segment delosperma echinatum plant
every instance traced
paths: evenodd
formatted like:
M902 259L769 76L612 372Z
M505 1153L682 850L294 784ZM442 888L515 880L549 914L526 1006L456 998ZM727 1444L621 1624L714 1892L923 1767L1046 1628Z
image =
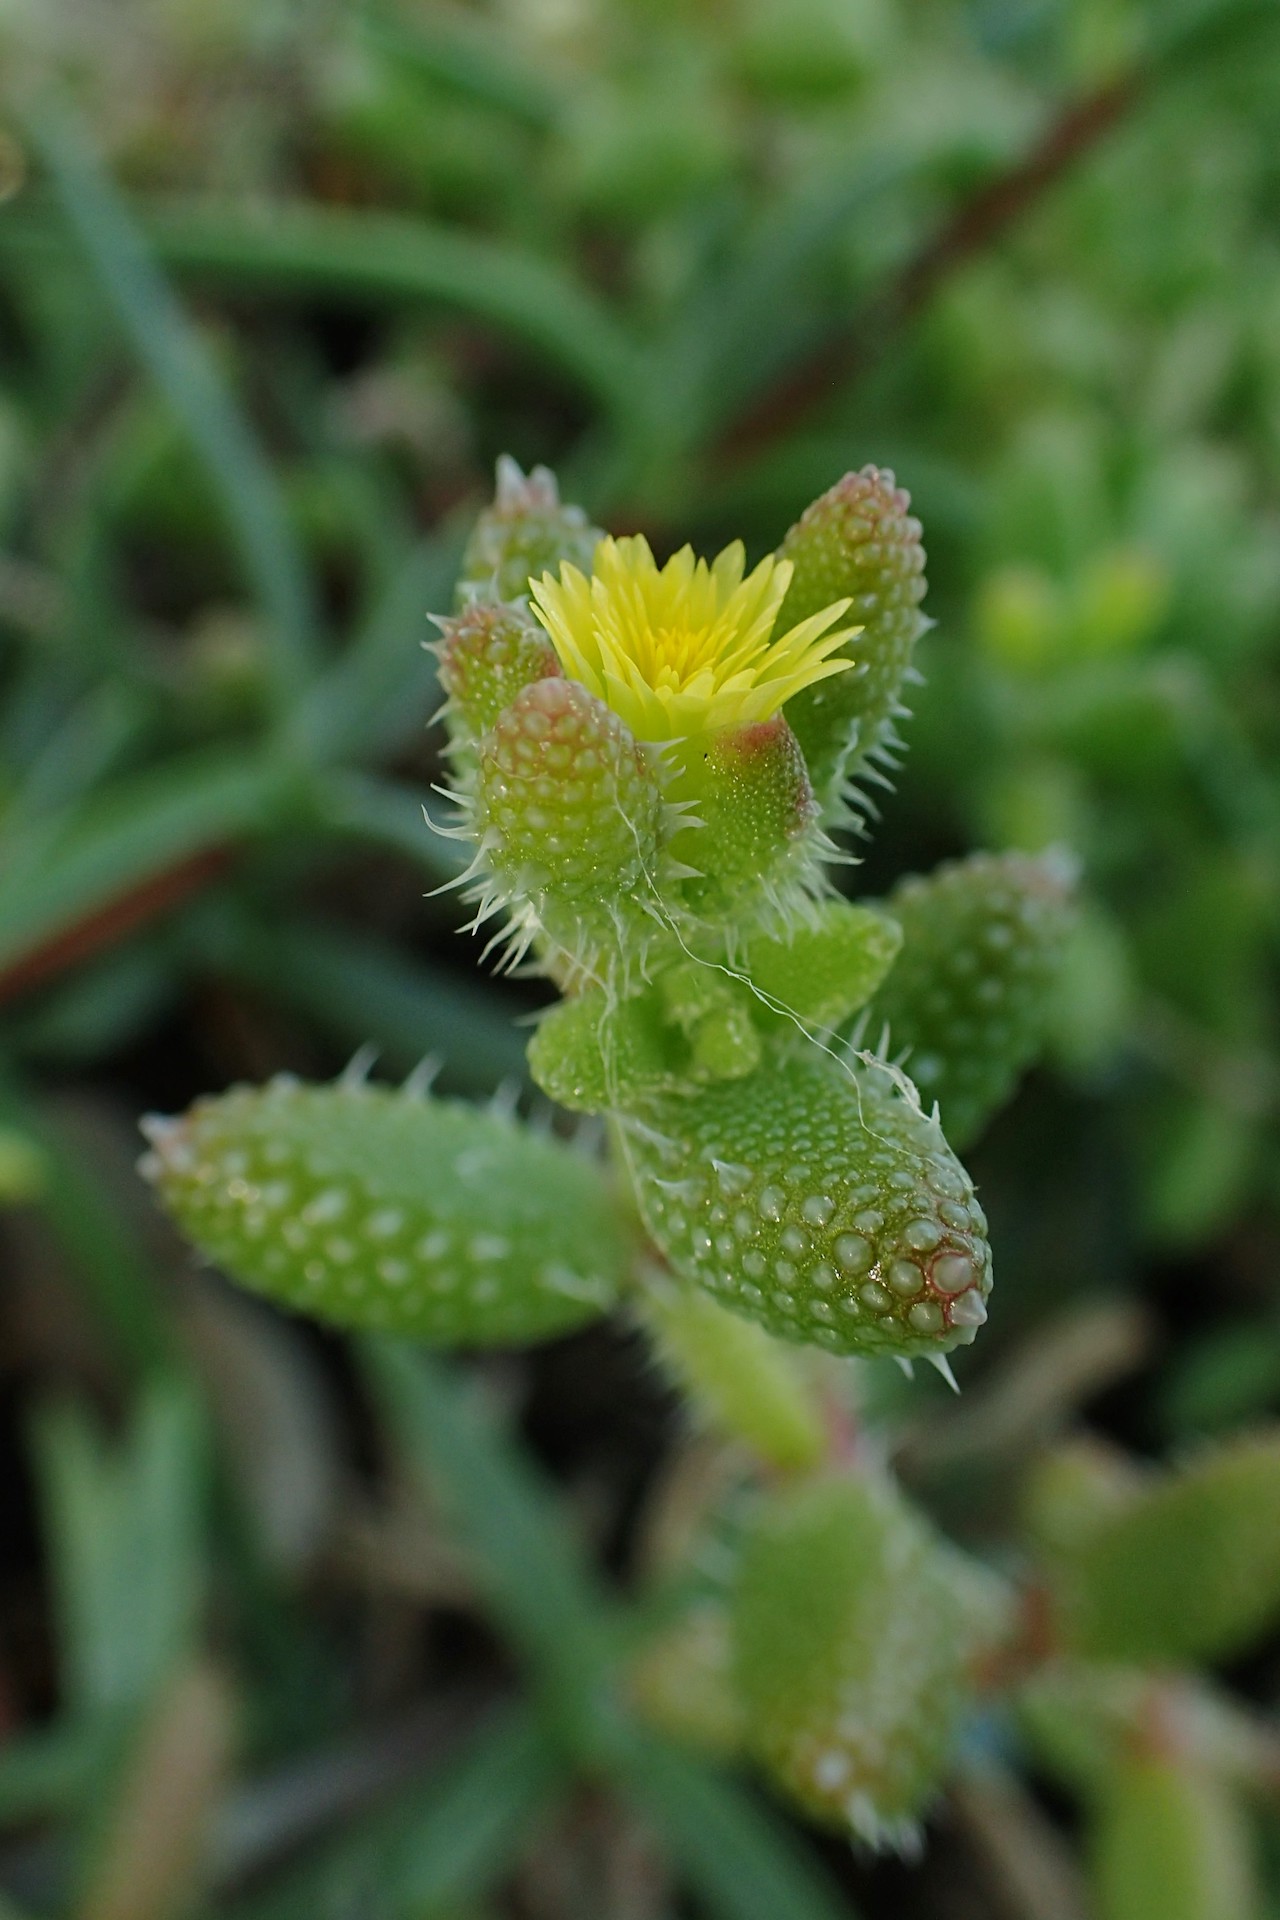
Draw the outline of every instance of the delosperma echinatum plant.
M559 1107L606 1120L607 1165L579 1140L433 1096L424 1077L393 1091L356 1072L327 1087L282 1080L200 1101L182 1118L149 1120L146 1170L165 1206L202 1251L248 1287L322 1320L462 1349L542 1340L618 1308L642 1323L695 1405L744 1438L775 1480L768 1497L737 1517L737 1588L714 1599L741 1744L802 1804L869 1842L906 1846L946 1764L972 1672L1006 1625L1004 1584L944 1543L886 1479L842 1451L829 1417L834 1365L794 1350L948 1363L989 1318L993 1268L985 1215L951 1140L971 1138L1039 1049L1071 906L1067 858L982 855L905 884L885 902L852 903L832 885L870 816L864 790L894 762L925 590L921 530L892 474L869 467L837 482L754 569L737 542L708 562L684 547L660 567L644 538L603 535L560 499L551 475L506 463L464 558L456 610L437 624L453 817L434 824L468 842L473 857L457 884L502 965L538 968L563 990L528 1045L532 1077Z

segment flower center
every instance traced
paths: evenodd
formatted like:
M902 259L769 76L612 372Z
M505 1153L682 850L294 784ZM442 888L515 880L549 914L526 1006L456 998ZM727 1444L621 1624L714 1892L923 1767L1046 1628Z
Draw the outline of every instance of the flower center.
M744 552L740 541L725 549L710 565L685 547L659 570L646 540L637 537L600 542L591 580L566 562L558 580L547 573L531 590L536 616L548 632L567 675L585 685L624 719L638 738L655 742L767 720L800 688L853 666L851 657L830 658L859 628L836 625L851 603L842 599L774 639L773 631L793 573L790 563L769 557L744 578Z

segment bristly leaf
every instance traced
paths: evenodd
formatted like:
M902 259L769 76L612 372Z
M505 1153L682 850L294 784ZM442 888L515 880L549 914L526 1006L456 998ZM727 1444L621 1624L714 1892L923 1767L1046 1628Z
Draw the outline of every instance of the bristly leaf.
M142 1163L164 1204L203 1253L259 1293L342 1326L385 1329L445 1346L521 1342L549 1337L605 1312L625 1277L626 1235L600 1169L553 1139L537 1136L493 1112L362 1084L313 1087L281 1079L260 1090L244 1088L198 1103L182 1118L149 1123L153 1151Z
M842 1478L777 1493L759 1515L745 1548L734 1600L736 1672L746 1718L748 1743L771 1774L813 1814L845 1827L870 1846L911 1850L917 1843L917 1818L935 1791L954 1740L970 1662L984 1638L997 1638L1004 1618L999 1585L939 1540L889 1487Z
M788 703L787 716L805 752L814 789L829 816L838 814L841 788L891 757L895 745L894 720L902 713L901 698L916 642L927 624L919 608L926 589L920 523L909 514L910 495L897 486L892 472L871 466L847 475L809 506L778 549L795 570L779 623L798 622L836 599L851 599L850 618L862 623L862 629L842 650L856 663L855 669L806 688Z
M899 884L887 904L903 931L903 950L872 1008L872 1030L887 1028L892 1052L904 1060L925 1101L938 1102L948 1139L962 1149L1011 1094L1021 1073L1041 1051L1054 1013L1053 988L1071 922L1072 863L1062 854L979 854Z
M772 1051L751 1075L648 1102L622 1125L641 1211L652 1238L677 1273L784 1339L819 1344L836 1352L937 1357L970 1341L986 1318L991 1279L986 1223L970 1180L933 1120L915 1105L909 1085L882 1066L853 1065L804 1042L802 1051Z

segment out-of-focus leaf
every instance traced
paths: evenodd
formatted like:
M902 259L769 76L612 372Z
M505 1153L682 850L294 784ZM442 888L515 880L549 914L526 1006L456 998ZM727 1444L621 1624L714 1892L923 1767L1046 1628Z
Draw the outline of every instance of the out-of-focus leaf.
M552 77L482 16L441 10L404 16L375 5L365 8L361 22L362 34L400 66L431 81L441 83L483 105L499 108L541 130L552 125L560 104L560 91Z
M423 643L435 635L427 620L428 611L449 606L464 534L459 526L413 548L391 578L365 624L344 653L310 689L290 723L290 735L309 756L337 757L353 753L388 752L411 740L425 726L440 698L433 658L423 651Z
M116 1053L165 1016L179 989L171 954L145 938L104 954L57 983L16 1026L16 1050L20 1055L45 1062L90 1064Z
M264 1890L228 1903L228 1920L367 1920L430 1920L459 1903L480 1897L510 1872L515 1856L556 1792L560 1771L553 1751L526 1710L511 1708L484 1725L458 1756L445 1762L292 1867Z
M81 1895L74 1908L76 1920L167 1920L186 1909L206 1872L212 1816L228 1764L231 1735L231 1706L225 1681L207 1665L194 1664L177 1673L145 1717L107 1808L97 1808L97 1829Z
M389 1338L365 1338L360 1348L365 1373L375 1398L410 1465L443 1499L460 1531L479 1553L484 1583L499 1620L549 1692L550 1702L580 1743L591 1745L612 1730L606 1690L612 1646L605 1611L579 1542L574 1539L548 1491L524 1457L484 1416L459 1374L437 1360Z
M470 848L433 830L424 816L423 795L385 778L352 771L333 770L315 795L316 823L332 831L392 849L437 878L453 878L462 872L470 854Z
M854 1920L854 1909L766 1806L675 1748L636 1737L625 1748L619 1770L635 1801L647 1814L710 1915L719 1920Z
M408 1071L431 1054L441 1059L443 1081L461 1091L488 1092L504 1081L527 1078L523 1043L504 1008L482 989L411 958L385 941L314 921L290 918L270 928L242 922L213 929L207 941L200 936L203 920L193 924L193 958L217 966L276 1000L309 1015L346 1048L375 1044L388 1067Z
M429 302L471 313L523 341L587 389L619 419L630 420L648 393L636 348L613 317L584 286L532 252L395 214L359 212L297 202L278 202L256 213L218 204L169 205L145 208L141 226L159 259L169 267L209 282L290 292L305 289L392 306ZM0 252L44 253L57 244L56 233L37 215L20 209L0 213Z
M49 168L57 195L123 324L136 353L161 386L208 468L250 578L269 615L270 662L279 702L292 698L308 673L314 649L316 616L308 577L273 476L245 420L214 368L213 360L150 259L143 236L77 127L57 102L45 98L27 120L30 137Z
M42 1186L38 1202L56 1241L70 1260L104 1332L114 1344L116 1357L134 1370L148 1370L173 1357L173 1345L165 1308L145 1253L75 1141L52 1110L34 1107L11 1082L0 1076L0 1119L18 1127L33 1140L42 1158Z
M1094 1873L1100 1920L1261 1920L1263 1911L1242 1814L1229 1788L1185 1763L1139 1756L1117 1766L1099 1798L1095 1818Z
M14 980L40 950L71 935L78 924L111 913L112 919L72 939L74 950L95 945L113 929L163 906L178 890L174 871L267 824L288 787L287 769L249 759L240 751L204 751L172 759L166 766L119 781L97 797L92 808L41 826L0 851L0 967Z
M106 1753L115 1746L116 1730L109 1715L90 1718L64 1716L47 1728L9 1741L0 1749L0 1824L17 1826L31 1820L74 1813L100 1774Z
M82 1408L73 1404L41 1408L34 1426L35 1455L57 1608L64 1692L71 1705L89 1714L143 1702L177 1667L195 1635L203 1587L201 1516L207 1470L200 1410L189 1388L175 1377L159 1377L145 1390L132 1431L116 1447L106 1443Z

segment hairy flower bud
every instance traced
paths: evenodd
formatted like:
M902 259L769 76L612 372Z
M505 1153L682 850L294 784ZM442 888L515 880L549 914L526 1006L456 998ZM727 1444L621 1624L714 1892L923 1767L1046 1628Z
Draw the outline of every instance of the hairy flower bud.
M460 607L476 600L514 601L528 592L530 580L568 561L589 573L596 545L603 536L579 507L561 502L555 475L547 467L535 466L527 476L508 455L498 459L495 502L481 512L464 552L456 594Z
M342 1326L382 1329L445 1345L523 1342L548 1337L599 1315L612 1303L624 1274L628 1248L618 1213L598 1168L573 1151L486 1110L363 1084L308 1086L280 1079L261 1089L242 1088L197 1102L184 1117L145 1122L152 1149L141 1164L164 1205L202 1253L244 1284L281 1304Z
M855 670L806 687L788 703L787 715L803 749L815 791L828 813L837 810L841 788L896 745L893 722L903 711L899 701L915 645L927 622L919 610L926 589L920 523L909 514L910 496L896 485L892 472L871 466L847 475L810 505L785 537L778 553L795 568L780 620L797 623L833 600L850 600L850 617L862 623L863 631L844 645L842 655L855 661Z
M815 1047L790 1055L770 1054L753 1074L647 1103L637 1119L624 1121L629 1160L645 1225L675 1272L782 1337L849 1353L938 1356L971 1340L986 1318L991 1276L985 1219L970 1180L938 1129L885 1068L848 1065Z
M504 904L511 910L518 952L540 935L584 970L610 972L639 957L653 931L660 856L668 833L666 802L648 754L614 713L579 683L550 677L525 688L480 742L473 825L496 883L481 914Z
M925 1100L937 1100L948 1139L962 1148L1010 1095L1022 1071L1040 1052L1053 1013L1052 990L1070 926L1071 865L1061 854L981 854L942 867L930 876L905 880L890 897L887 907L903 929L903 949L873 1008L873 1020L886 1024L895 1056L905 1053L907 1067Z
M680 893L688 910L698 919L720 919L769 912L789 918L798 894L815 891L820 883L820 858L828 843L816 829L817 807L800 747L786 720L779 713L767 721L693 737L672 749L676 767L669 789L673 798L690 803L697 822L681 832L678 850L682 861L694 869Z
M465 765L472 763L474 746L525 687L547 677L559 677L561 669L555 651L546 635L523 606L477 601L455 617L441 622L442 638L438 645L440 683L448 698L443 711L454 759Z

